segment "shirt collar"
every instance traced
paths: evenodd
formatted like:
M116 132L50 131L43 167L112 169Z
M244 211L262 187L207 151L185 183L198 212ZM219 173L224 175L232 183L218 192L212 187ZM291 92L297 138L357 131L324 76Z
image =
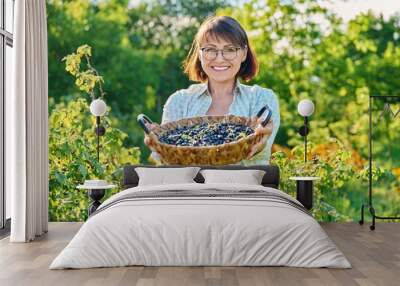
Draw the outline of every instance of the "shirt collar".
M202 84L197 94L197 97L199 97L203 95L211 95L211 93L208 88L208 82L206 82ZM235 84L234 93L236 95L240 95L242 92L242 85L238 77Z

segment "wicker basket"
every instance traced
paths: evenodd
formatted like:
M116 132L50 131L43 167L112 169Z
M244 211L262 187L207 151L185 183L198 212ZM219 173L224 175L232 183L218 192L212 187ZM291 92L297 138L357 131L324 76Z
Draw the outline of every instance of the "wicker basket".
M236 163L246 158L250 153L253 146L261 141L266 137L268 138L271 134L257 134L253 133L233 142L226 143L218 145L206 146L179 146L160 142L159 137L166 132L184 126L191 126L204 123L233 123L245 125L250 127L254 130L258 123L250 118L231 115L217 116L202 116L182 119L177 121L170 122L160 125L156 125L149 130L144 122L151 123L153 122L143 114L138 115L138 121L141 126L148 135L150 140L149 144L160 156L162 163L174 165L223 165ZM258 118L268 110L266 118L262 123L264 127L269 121L272 113L267 105L261 109L257 115Z

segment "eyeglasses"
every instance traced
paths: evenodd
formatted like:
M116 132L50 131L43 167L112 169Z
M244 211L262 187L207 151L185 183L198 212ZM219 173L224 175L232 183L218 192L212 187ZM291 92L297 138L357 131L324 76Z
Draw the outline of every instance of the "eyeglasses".
M241 49L240 47L231 47L220 50L214 48L204 47L205 48L200 48L200 49L204 56L206 60L213 60L217 58L219 51L221 51L222 57L226 60L232 60L236 58L237 56L237 51Z

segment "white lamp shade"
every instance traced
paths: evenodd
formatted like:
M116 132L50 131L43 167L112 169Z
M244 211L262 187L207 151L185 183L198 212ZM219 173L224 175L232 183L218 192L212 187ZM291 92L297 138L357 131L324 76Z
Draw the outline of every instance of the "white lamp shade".
M106 113L107 107L105 102L101 99L96 99L92 101L90 105L90 112L95 116L102 116Z
M306 117L307 117L313 114L315 108L313 103L311 100L305 99L303 100L301 100L298 105L298 113L303 116Z

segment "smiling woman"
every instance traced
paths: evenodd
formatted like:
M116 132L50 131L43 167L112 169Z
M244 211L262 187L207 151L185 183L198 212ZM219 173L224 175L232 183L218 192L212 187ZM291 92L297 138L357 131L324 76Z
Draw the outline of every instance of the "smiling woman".
M246 33L239 23L233 18L225 16L213 16L206 19L200 27L195 37L190 51L184 65L184 70L190 80L200 82L192 85L186 89L179 90L170 96L164 106L162 124L184 118L208 115L233 115L249 117L257 121L257 112L267 104L272 111L272 126L268 124L264 128L260 123L255 130L256 134L269 133L272 127L271 137L253 146L250 155L239 163L243 165L268 164L272 145L280 124L279 106L277 98L272 90L255 85L251 86L242 84L238 78L248 81L258 73L258 65L255 54L250 44ZM149 139L146 135L144 143L151 148ZM152 157L157 159L157 154L153 149ZM260 122L264 119L260 117Z

